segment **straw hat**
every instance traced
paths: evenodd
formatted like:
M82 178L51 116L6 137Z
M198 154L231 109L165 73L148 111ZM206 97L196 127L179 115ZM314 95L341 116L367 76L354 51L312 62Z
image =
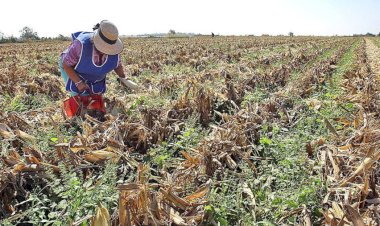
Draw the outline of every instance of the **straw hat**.
M110 55L115 55L121 53L123 49L123 44L119 38L118 37L118 30L116 26L111 22L106 20L104 20L100 22L99 27L95 32L93 38L94 44L96 48L97 49L103 53Z

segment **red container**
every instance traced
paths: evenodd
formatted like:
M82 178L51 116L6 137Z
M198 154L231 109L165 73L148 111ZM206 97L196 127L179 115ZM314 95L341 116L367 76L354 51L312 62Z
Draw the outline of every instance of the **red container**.
M64 101L64 107L66 114L69 118L80 115L81 114L81 110L84 108L91 110L97 110L106 113L105 105L103 100L102 95L92 94L91 95L85 96L79 96L79 95L71 97L68 99Z

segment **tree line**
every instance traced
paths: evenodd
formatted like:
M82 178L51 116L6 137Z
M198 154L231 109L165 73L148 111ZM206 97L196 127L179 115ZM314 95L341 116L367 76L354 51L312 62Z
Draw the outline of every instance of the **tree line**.
M49 37L39 37L38 33L33 30L32 28L26 26L20 30L20 36L18 37L12 36L5 36L4 33L0 32L0 43L12 43L30 41L35 41L42 40L40 41L51 40L56 40L67 41L71 39L61 34L60 34L56 37L53 38ZM363 34L353 34L354 37L368 36L369 37L374 37L377 35L367 32L369 33ZM172 29L168 32L169 36L173 36L177 33ZM293 32L289 32L289 36L293 37L294 33ZM378 35L376 36L380 36L380 31Z
M357 37L365 37L363 36L370 37L374 37L377 35L367 32L369 33L363 34L355 34L352 36ZM376 36L380 36L380 31L379 34Z
M31 41L38 41L53 40L57 40L66 41L71 39L61 34L60 34L56 37L53 38L49 37L40 37L37 32L36 32L31 28L26 26L20 30L20 36L18 37L12 36L14 35L9 36L5 36L4 33L0 32L0 43L13 43Z

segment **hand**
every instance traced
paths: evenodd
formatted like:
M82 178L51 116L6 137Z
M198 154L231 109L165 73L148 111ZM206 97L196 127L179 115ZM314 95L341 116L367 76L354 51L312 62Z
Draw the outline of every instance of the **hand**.
M125 77L119 77L121 76L117 77L117 80L120 84L123 80L127 80L127 78Z
M120 85L124 85L125 87L125 85L128 80L127 78L123 77L118 77L117 80L118 81Z
M79 83L77 86L77 90L78 88L79 93L81 93L87 90L90 91L90 87L84 82Z
M118 67L114 69L115 73L119 76L118 77L122 78L126 78L126 73L124 72L124 68L122 64L118 64L120 65Z
M132 81L125 78L119 78L119 82L124 86L132 90L138 90L138 85Z

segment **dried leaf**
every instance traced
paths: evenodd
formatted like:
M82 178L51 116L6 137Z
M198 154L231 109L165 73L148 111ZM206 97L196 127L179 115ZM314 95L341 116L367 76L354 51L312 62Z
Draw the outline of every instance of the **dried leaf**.
M74 146L70 147L70 149L73 153L77 153L81 151L85 151L86 149L86 147L81 145L82 146Z
M92 220L91 226L110 226L110 216L108 210L101 204L97 207L96 212L96 214Z
M313 157L313 148L310 142L306 144L306 151L307 153L309 158Z
M119 161L118 160L118 155L115 153L103 150L96 150L98 151L93 151L88 154L84 155L83 157L88 161L92 163L94 163L107 160L110 159L115 162Z
M324 121L326 125L330 132L334 134L335 136L339 137L338 133L337 132L333 126L332 125L327 118L324 118Z
M209 184L205 186L204 186L201 188L197 190L197 191L190 195L185 198L186 200L191 201L195 199L198 199L204 197L210 190L210 186Z
M341 182L340 186L342 187L346 186L349 182L353 181L355 177L364 173L370 168L371 168L374 163L380 159L380 151L377 151L372 157L368 157L364 159L364 160L351 176L347 179L342 182Z
M242 192L247 196L249 204L251 207L255 207L256 205L256 201L254 195L252 191L249 187L247 183L244 182L243 184L243 188Z
M7 157L4 157L2 158L6 165L7 164L9 166L13 166L19 163L20 163L21 159L20 161L20 156L16 151L12 150L13 151L10 151Z
M127 205L126 201L128 193L127 192L122 190L121 192L120 190L119 201L119 221L121 226L131 226L131 222L128 213Z
M36 165L40 164L40 162L35 156L31 156L27 158L29 162L29 163L36 164L38 164Z
M82 123L83 131L83 136L85 137L89 137L90 135L94 133L94 128L86 121Z
M35 141L36 139L35 137L28 134L20 130L16 130L16 135L21 139L25 141Z
M352 148L352 145L350 144L347 145L339 147L337 148L341 151L347 151Z
M352 222L354 226L365 226L363 219L361 218L359 214L354 208L349 205L344 205L344 208L346 213L346 217Z
M350 126L351 124L352 123L348 120L343 118L340 118L336 120L346 127Z
M194 165L198 165L199 163L199 159L195 158L191 156L186 152L184 151L179 152L184 156L186 160L187 160Z
M185 226L187 225L184 219L177 214L175 212L173 208L171 208L170 211L170 219L177 225L181 226Z
M303 213L303 218L304 226L311 226L313 225L311 221L310 212L307 208L306 205L303 205L303 210L302 215Z
M184 210L188 207L191 206L191 203L190 203L184 199L181 198L174 194L171 190L165 191L165 190L161 188L160 191L167 199L169 201L175 206L183 210Z
M12 139L16 136L15 135L12 131L6 124L2 123L0 123L0 135L5 139Z
M318 141L318 146L321 146L325 144L325 140L322 136Z
M41 170L41 168L36 164L29 164L27 165L23 163L21 163L17 164L14 168L13 171L18 172L35 172Z
M226 155L227 164L230 169L235 169L237 167L237 163L232 159L230 155Z
M344 213L342 209L340 207L338 203L334 202L332 204L332 208L334 217L339 219L343 219L344 215Z
M327 153L334 170L334 175L335 179L338 179L339 177L340 169L336 163L334 159L330 150L328 150Z

